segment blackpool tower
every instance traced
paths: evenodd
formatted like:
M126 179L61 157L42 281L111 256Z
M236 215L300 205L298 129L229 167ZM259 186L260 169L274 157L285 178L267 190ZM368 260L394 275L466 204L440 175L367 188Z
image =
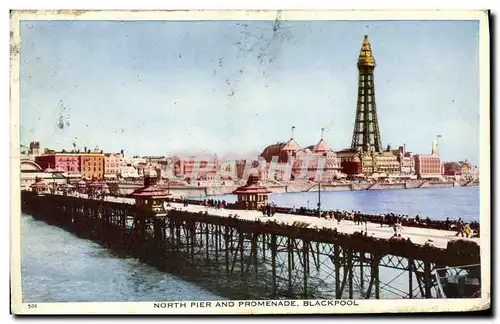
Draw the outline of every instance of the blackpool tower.
M351 149L363 152L381 152L382 147L376 109L374 87L374 70L376 65L372 53L370 44L367 35L365 35L358 60L358 95L354 129L352 138Z

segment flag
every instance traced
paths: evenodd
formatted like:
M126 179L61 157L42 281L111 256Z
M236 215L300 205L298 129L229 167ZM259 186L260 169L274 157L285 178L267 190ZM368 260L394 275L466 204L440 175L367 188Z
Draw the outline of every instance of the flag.
M443 136L441 135L437 135L437 138L441 138Z

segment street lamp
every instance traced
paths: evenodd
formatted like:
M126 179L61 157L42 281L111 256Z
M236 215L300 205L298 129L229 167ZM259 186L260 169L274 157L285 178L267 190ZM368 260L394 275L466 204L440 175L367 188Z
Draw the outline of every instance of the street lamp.
M317 203L318 207L318 216L320 219L321 215L321 183L322 182L318 181L318 205Z

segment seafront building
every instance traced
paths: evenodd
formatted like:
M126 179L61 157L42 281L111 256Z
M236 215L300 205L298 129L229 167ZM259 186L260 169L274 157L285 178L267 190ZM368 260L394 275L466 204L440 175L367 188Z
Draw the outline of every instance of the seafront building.
M329 181L343 177L341 163L340 159L334 151L332 151L324 139L322 134L321 138L317 144L301 148L293 137L288 141L267 146L263 151L260 156L267 164L268 170L271 163L275 163L273 171L276 170L274 175L271 175L271 180L288 180L288 175L285 175L285 170L290 167L290 179L297 179ZM318 172L321 168L321 178Z
M35 163L43 170L47 170L50 172L66 173L70 174L79 175L84 179L91 180L93 179L100 180L104 179L106 165L105 162L105 155L101 149L100 152L97 148L93 151L85 147L83 151L77 150L65 151L67 150L58 151L47 149L46 148L43 154L35 156L34 159ZM111 163L108 159L108 166L113 166L112 172L116 172L115 162ZM115 157L111 159L114 161Z
M440 159L439 154L438 145L437 143L433 143L432 151L430 155L421 155L419 154L415 155L415 168L418 179L442 179L442 168Z
M86 148L85 148L83 152L75 151L66 152L65 150L58 152L51 150L45 150L44 154L35 157L35 162L40 165L44 169L52 169L59 172L80 173L84 179L90 180L95 179L100 180L104 179L104 156L103 151L98 151L97 149L92 152Z
M467 159L463 161L453 162L447 162L443 163L443 172L444 176L452 178L456 180L479 180L479 170L477 166L472 166Z
M121 169L125 166L124 153L122 149L120 153L104 153L104 179L117 179L121 173Z
M21 159L20 164L21 175L20 176L20 184L21 188L26 190L39 179L43 180L49 187L56 185L60 185L78 181L81 177L80 173L57 172L50 168L44 169L34 161L30 159Z

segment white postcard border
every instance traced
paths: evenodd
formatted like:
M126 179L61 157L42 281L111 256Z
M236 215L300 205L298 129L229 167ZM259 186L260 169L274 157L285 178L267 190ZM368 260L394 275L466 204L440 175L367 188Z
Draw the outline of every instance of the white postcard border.
M26 20L263 20L275 20L278 11L212 10L159 11L148 10L127 11L123 10L109 11L50 10L46 11L24 10L11 12L11 54L10 99L11 108L10 123L11 127L10 158L11 176L10 181L11 203L10 207L11 217L11 281L12 311L16 314L266 314L301 313L305 314L348 313L377 313L465 311L487 309L490 305L491 278L490 269L491 242L490 235L491 216L490 203L491 178L490 171L490 63L489 19L487 11L451 10L408 10L404 11L388 10L341 10L335 11L323 10L311 11L285 10L281 12L281 19L287 20L479 20L480 98L480 202L482 291L481 299L459 299L447 300L439 299L417 300L356 300L357 306L280 307L212 307L154 308L155 302L125 302L121 303L109 302L83 303L22 303L20 252L20 188L19 115L19 66L20 50L19 20ZM185 301L189 306L192 301ZM298 301L302 306L304 301Z

